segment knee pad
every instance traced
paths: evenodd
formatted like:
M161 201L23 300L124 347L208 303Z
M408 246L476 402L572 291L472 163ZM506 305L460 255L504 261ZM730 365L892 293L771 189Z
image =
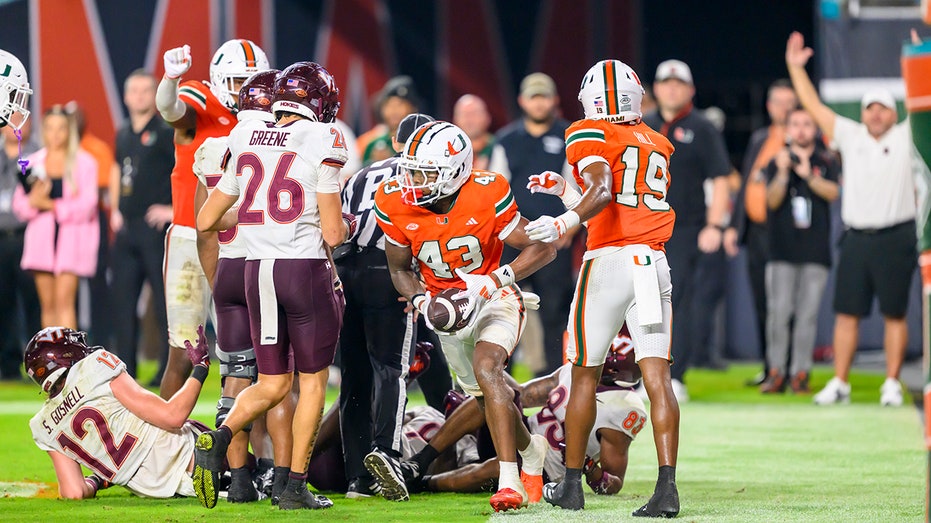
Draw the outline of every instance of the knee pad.
M257 372L256 359L254 349L250 348L237 351L224 351L217 347L216 352L218 358L220 362L220 373L221 377L227 377L246 378L255 381L257 378Z
M219 427L223 424L235 402L235 398L226 396L222 396L218 402L217 407L217 413L214 426ZM252 427L251 423L242 429L246 432L250 432Z

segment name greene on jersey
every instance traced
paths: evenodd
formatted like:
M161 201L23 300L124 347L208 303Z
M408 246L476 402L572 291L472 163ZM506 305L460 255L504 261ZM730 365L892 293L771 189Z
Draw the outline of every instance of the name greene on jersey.
M447 213L436 213L425 207L405 204L402 199L400 186L394 178L386 179L376 192L374 214L388 241L402 247L410 247L414 257L420 261L421 271L427 290L434 294L446 288L466 289L466 285L454 272L458 268L467 273L488 274L499 267L505 238L515 229L521 217L507 181L502 175L485 171L474 170L456 195L448 196L456 200Z
M251 146L262 145L260 146L283 147L287 147L287 140L290 136L290 131L265 130L254 130L248 143Z

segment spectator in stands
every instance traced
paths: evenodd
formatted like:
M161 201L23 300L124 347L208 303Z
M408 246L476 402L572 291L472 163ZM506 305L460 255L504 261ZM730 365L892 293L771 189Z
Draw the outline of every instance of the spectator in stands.
M700 326L710 324L710 308L697 302L699 273L696 268L702 254L716 253L721 248L728 203L728 176L732 170L721 133L698 111L694 110L692 102L695 92L692 75L688 65L678 60L667 60L658 65L652 89L657 103L657 110L644 115L643 122L668 137L676 149L668 167L674 181L670 186L667 200L676 213L676 227L666 249L672 273L673 296L672 303L676 326L672 334L672 352L675 362L671 369L673 389L679 402L688 401L687 390L683 382L693 351L692 343L699 338ZM710 204L706 205L703 183L709 179L713 181Z
M870 313L874 296L878 297L880 310L884 318L884 344L887 377L880 390L880 404L897 407L903 403L901 385L898 380L907 345L908 331L906 318L909 290L917 262L916 233L916 192L911 168L913 144L908 122L897 123L896 103L891 93L882 89L866 92L861 101L861 124L839 115L822 103L805 69L813 50L805 47L802 35L796 31L787 39L786 62L793 85L803 106L810 112L827 139L833 140L839 150L844 169L844 182L841 200L841 217L846 229L840 243L834 301L836 315L834 335L835 375L813 399L817 404L847 403L850 397L849 372L857 346L860 318Z
M18 141L11 126L4 126L0 131L4 153L0 155L0 334L0 380L19 380L23 346L29 333L40 330L39 303L32 277L19 267L23 252L26 223L20 220L13 211L13 202L15 190L20 184L21 169L17 161L21 154L28 155L39 149L30 138L32 120L27 120L22 129L22 146Z
M457 100L454 106L453 115L453 123L464 130L472 142L474 154L473 169L487 170L495 142L494 135L488 131L491 124L491 116L484 100L475 95L465 94Z
M783 146L765 168L765 177L768 182L766 195L768 214L769 260L766 266L767 323L768 375L761 387L763 393L783 392L787 380L794 393L810 393L809 382L820 304L831 264L831 221L830 204L839 197L838 179L840 169L835 157L819 145L817 126L809 113L801 108L789 112L785 131L789 144ZM786 368L791 338L791 368Z
M418 112L422 105L412 79L408 76L397 76L389 80L378 94L375 101L376 113L380 121L375 127L358 138L357 146L360 152L363 166L367 166L375 162L389 158L395 155L392 144L392 140L402 119L407 115Z
M98 221L100 229L100 240L98 248L97 266L95 275L88 280L91 298L91 322L90 337L93 342L101 344L109 344L112 332L111 311L107 278L109 251L111 235L109 220L111 205L108 195L111 171L115 168L113 148L103 140L88 131L85 112L76 101L66 103L65 108L75 120L79 139L79 147L93 156L97 164L98 204Z
M531 221L543 215L558 216L566 210L559 198L551 195L531 194L527 187L530 176L547 171L561 173L568 183L574 179L565 155L565 132L570 123L558 116L559 99L554 81L546 74L537 72L529 75L521 81L518 102L524 116L498 131L489 167L490 171L502 174L509 180L512 192L523 216ZM557 249L557 256L553 261L522 281L542 298L539 313L543 329L543 342L545 365L537 374L548 375L563 364L563 339L574 289L571 233L553 243ZM513 259L518 251L505 246L502 263Z
M735 204L730 226L725 232L724 241L726 250L732 255L736 255L738 243L746 247L748 272L757 322L757 335L763 361L763 372L747 384L760 385L769 374L766 333L767 303L765 280L765 269L768 259L769 240L767 233L766 179L762 172L777 153L785 148L785 126L789 112L799 104L789 79L781 79L772 83L767 91L766 109L770 119L770 125L756 130L751 136L745 153L742 167L743 185Z
M20 185L14 194L13 209L19 218L27 221L21 267L33 272L41 308L42 327L59 326L77 329L76 300L79 278L94 276L99 238L97 178L97 165L92 156L79 148L75 121L62 106L56 105L45 112L42 123L43 148L30 157L33 178L28 183L28 193Z
M156 79L145 70L136 70L129 75L124 84L124 100L129 118L117 132L116 149L117 168L112 169L108 196L112 203L111 226L116 235L110 261L112 276L111 297L116 346L115 351L124 362L130 375L136 377L138 331L137 305L144 282L148 282L152 291L152 304L158 325L158 345L161 358L160 371L164 370L168 349L166 305L162 267L166 229L172 217L170 176L175 162L172 128L157 113L155 105ZM160 383L161 371L153 381Z

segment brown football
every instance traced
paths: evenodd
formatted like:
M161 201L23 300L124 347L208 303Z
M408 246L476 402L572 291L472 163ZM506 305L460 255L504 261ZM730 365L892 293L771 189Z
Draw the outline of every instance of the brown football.
M427 309L428 318L430 322L436 330L448 333L456 332L469 324L469 317L463 314L468 304L468 299L454 299L453 296L462 291L454 287L442 291L432 298Z

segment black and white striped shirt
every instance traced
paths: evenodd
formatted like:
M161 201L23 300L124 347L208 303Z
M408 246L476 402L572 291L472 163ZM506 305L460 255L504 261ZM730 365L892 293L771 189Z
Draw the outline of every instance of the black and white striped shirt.
M342 205L343 212L354 214L358 222L356 233L347 241L359 248L365 248L376 247L384 251L384 234L377 224L372 212L375 200L375 194L378 188L383 181L395 175L399 158L393 157L375 163L359 171L348 180L341 193Z

